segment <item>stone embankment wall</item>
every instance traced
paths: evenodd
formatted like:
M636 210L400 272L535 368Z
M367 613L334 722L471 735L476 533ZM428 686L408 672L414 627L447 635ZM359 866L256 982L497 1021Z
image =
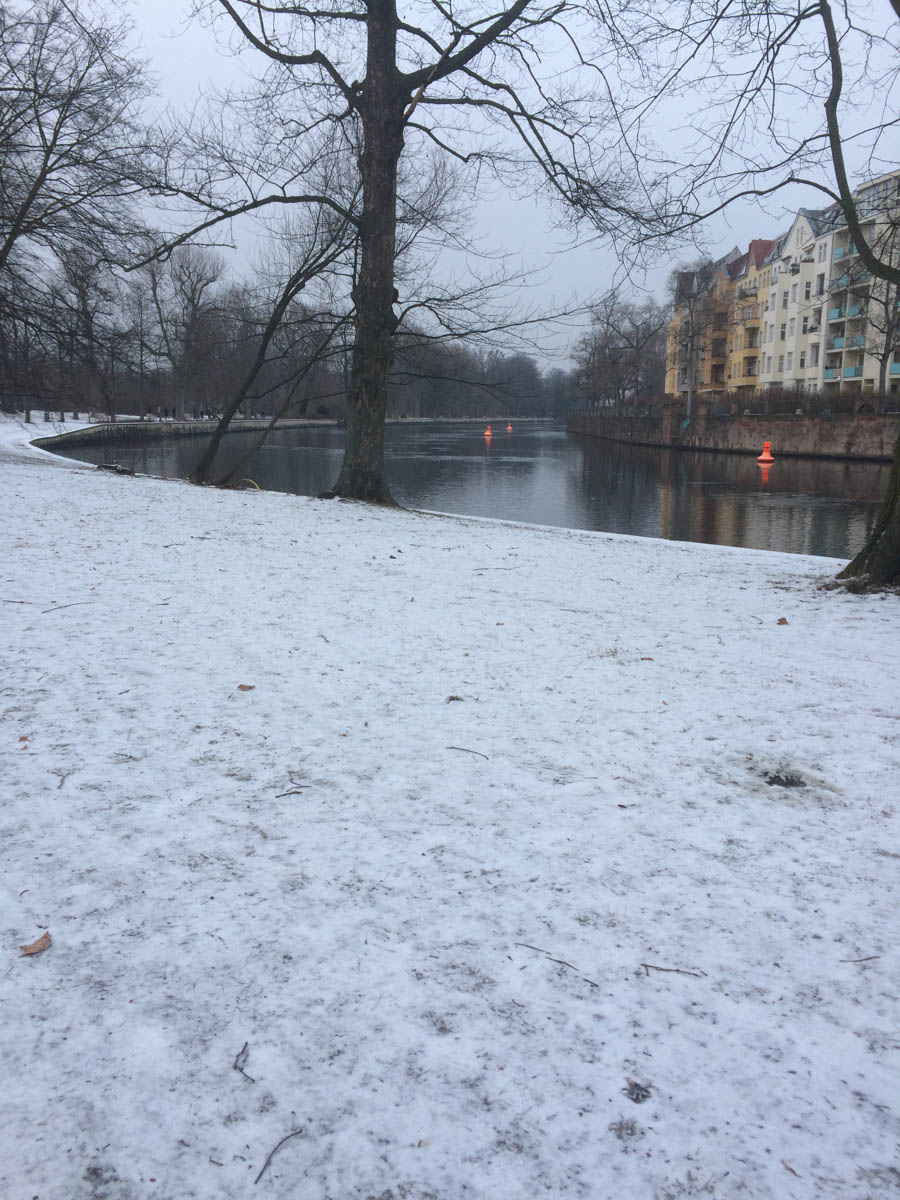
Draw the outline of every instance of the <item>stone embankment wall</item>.
M900 429L900 415L839 414L820 416L786 415L711 416L707 406L700 403L692 420L686 426L680 411L665 405L660 416L620 417L589 411L570 414L567 420L567 431L634 444L718 452L760 455L764 441L771 441L773 455L882 461L891 461Z

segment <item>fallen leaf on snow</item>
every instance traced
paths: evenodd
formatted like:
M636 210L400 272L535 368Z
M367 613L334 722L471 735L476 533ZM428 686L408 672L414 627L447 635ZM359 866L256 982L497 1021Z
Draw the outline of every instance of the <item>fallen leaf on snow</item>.
M777 620L777 625L788 625L788 619L782 617Z
M48 931L45 931L41 937L31 944L21 946L22 956L27 956L39 954L51 946L52 940Z
M654 661L653 657L647 656L642 656L640 661Z
M255 685L239 684L237 690L245 691L255 690Z

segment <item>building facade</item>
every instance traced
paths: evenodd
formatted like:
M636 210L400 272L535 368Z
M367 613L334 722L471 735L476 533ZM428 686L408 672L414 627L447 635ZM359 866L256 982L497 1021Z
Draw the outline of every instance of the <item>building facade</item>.
M789 228L771 240L755 239L743 255L736 251L705 268L679 274L667 347L666 394L689 402L695 394L708 398L729 395L740 409L741 398L776 389L800 394L879 396L900 390L900 328L897 287L872 278L861 262L838 205L821 210L800 209ZM880 257L900 264L900 170L860 185L855 194L864 238Z

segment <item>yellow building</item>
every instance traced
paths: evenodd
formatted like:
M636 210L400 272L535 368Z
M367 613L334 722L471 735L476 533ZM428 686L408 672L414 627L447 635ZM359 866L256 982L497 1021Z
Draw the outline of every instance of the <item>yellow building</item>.
M729 347L735 291L731 265L740 261L741 257L736 247L730 254L716 262L678 272L675 287L675 312L667 332L666 393L690 401L694 396L716 394L725 390L728 384Z
M728 380L727 389L734 392L751 391L759 387L760 361L762 346L761 318L764 301L761 297L763 267L775 244L770 240L754 239L746 253L733 265L732 274L734 292L729 343Z

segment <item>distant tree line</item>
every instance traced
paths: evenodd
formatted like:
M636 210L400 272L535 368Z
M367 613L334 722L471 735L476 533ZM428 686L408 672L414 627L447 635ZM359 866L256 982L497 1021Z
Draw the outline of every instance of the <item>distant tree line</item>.
M355 229L340 218L311 225L286 221L272 228L268 260L251 280L230 279L221 251L187 241L158 254L167 237L145 221L153 196L166 207L168 158L175 150L143 118L151 91L145 70L128 48L128 29L85 0L42 0L30 5L0 2L0 410L29 412L35 408L108 415L192 417L219 414L233 403L236 416L346 416L353 346L353 320L335 280L356 254ZM388 416L555 415L577 405L577 383L569 371L541 371L533 357L519 349L507 353L452 329L435 338L416 326L414 311L397 328L388 386ZM436 173L417 194L399 225L410 246L424 225L447 221L439 201L453 190L445 173ZM327 285L314 292L309 283L327 277Z
M610 409L617 412L660 399L664 393L666 362L666 330L669 312L651 298L639 303L611 291L592 310L590 331L577 344L574 351L576 383L585 407Z

